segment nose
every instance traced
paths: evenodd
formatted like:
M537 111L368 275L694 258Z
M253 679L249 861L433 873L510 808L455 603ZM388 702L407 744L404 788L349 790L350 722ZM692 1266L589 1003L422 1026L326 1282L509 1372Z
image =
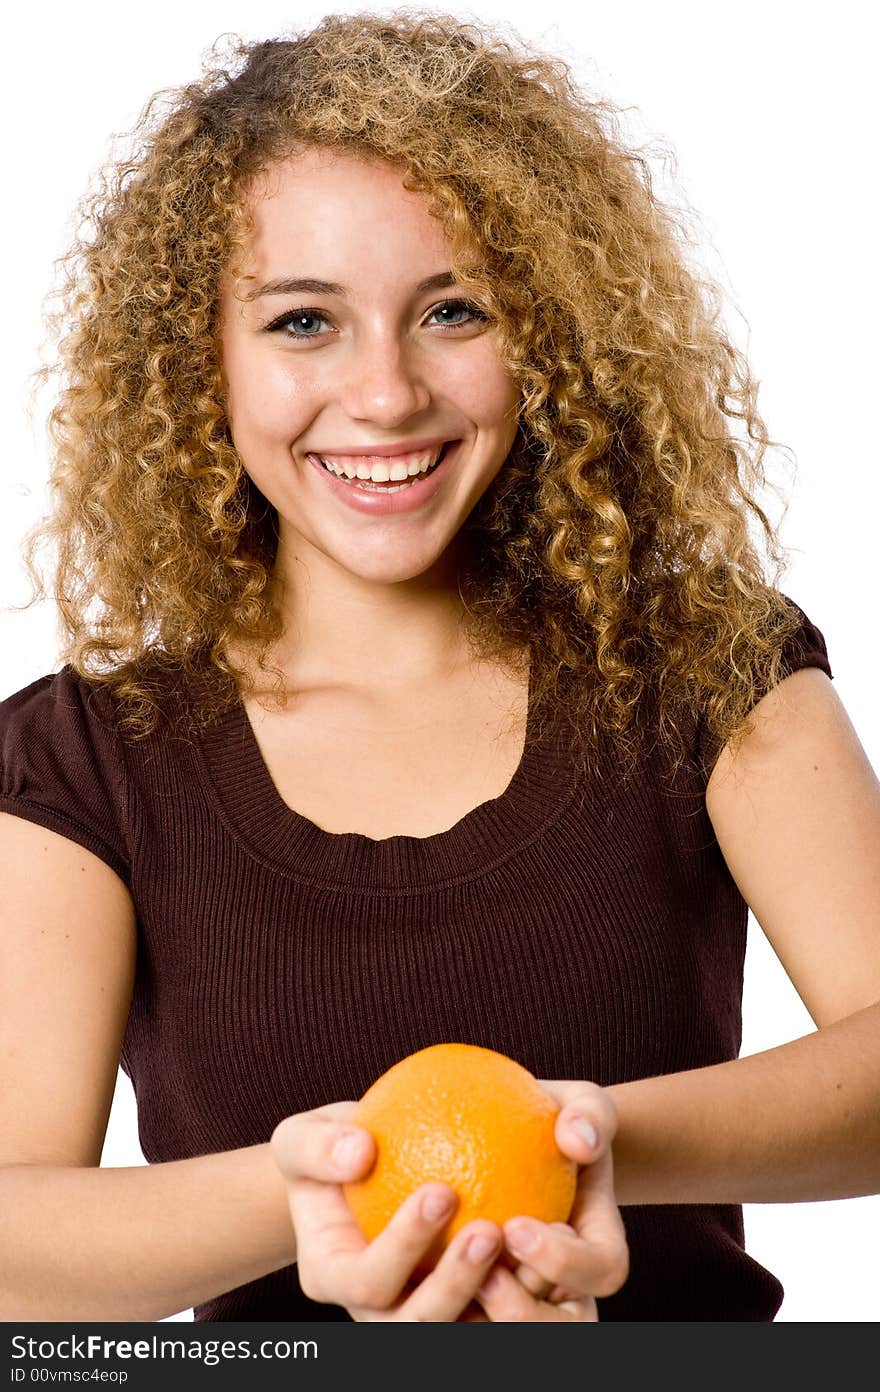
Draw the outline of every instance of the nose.
M396 337L382 335L370 335L352 361L344 405L349 418L366 420L388 429L398 426L430 404L431 393L413 353L409 353Z

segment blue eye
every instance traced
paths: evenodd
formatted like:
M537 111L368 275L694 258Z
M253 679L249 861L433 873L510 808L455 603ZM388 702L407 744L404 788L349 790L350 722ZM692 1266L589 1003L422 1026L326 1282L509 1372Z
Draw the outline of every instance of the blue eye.
M306 307L301 307L283 314L266 326L266 333L282 333L291 340L302 340L322 336L322 326L329 327L329 322L320 311ZM429 321L440 315L440 321L432 326L453 330L487 319L487 315L475 305L465 300L446 300L429 312Z
M463 300L446 300L431 311L431 316L455 314L463 312L469 317L452 322L447 318L441 322L440 327L456 328L471 321L485 320L487 316L475 305Z
M327 323L321 314L314 310L304 309L297 309L281 316L266 327L270 332L284 329L289 331L289 336L296 338L313 337L318 331L308 325Z

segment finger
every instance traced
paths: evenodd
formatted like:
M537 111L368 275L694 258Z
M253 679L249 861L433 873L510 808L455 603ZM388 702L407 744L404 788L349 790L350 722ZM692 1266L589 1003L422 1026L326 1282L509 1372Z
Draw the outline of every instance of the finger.
M525 1262L520 1262L514 1266L514 1274L527 1291L538 1300L549 1300L556 1302L569 1298L576 1298L578 1293L566 1292L562 1294L556 1294L563 1289L553 1281L546 1278L532 1266ZM568 1224L555 1222L548 1226L573 1233L573 1229Z
M367 1245L344 1198L341 1183L367 1174L375 1159L375 1143L368 1130L346 1124L357 1104L339 1103L286 1118L275 1128L270 1141L270 1152L286 1182L288 1203L296 1242L296 1256L301 1286L306 1294L319 1302L330 1298L324 1284L326 1269L357 1256Z
M297 1259L301 1276L306 1267L315 1264L316 1259L324 1264L345 1255L357 1255L364 1251L368 1244L355 1219L339 1185L303 1179L291 1181L288 1186L288 1199L296 1240Z
M562 1151L580 1164L592 1164L598 1156L610 1147L617 1132L618 1119L617 1110L608 1093L591 1085L576 1084L556 1118L555 1138Z
M569 1221L576 1235L574 1242L558 1239L560 1264L555 1266L556 1278L560 1283L586 1294L603 1297L616 1293L627 1280L629 1272L629 1252L625 1228L616 1199L611 1146L601 1137L599 1157L580 1172L575 1204Z
M370 1132L362 1127L346 1124L357 1103L339 1103L285 1118L275 1129L270 1140L270 1152L286 1180L307 1179L339 1184L365 1175L374 1162L376 1150L375 1142Z
M477 1292L476 1298L490 1320L502 1322L523 1321L535 1321L539 1319L538 1301L523 1288L510 1271L498 1264L493 1269Z
M607 1161L606 1174L589 1172L589 1181L579 1190L570 1222L577 1236L598 1250L621 1248L626 1245L626 1235L620 1211L615 1201L610 1156Z
M478 1292L477 1298L492 1322L597 1322L598 1316L595 1301L588 1297L558 1305L534 1299L502 1265L497 1264Z
M536 1299L546 1299L550 1296L555 1283L546 1278L534 1268L523 1263L519 1263L514 1269L513 1274L527 1292Z
M598 1213L589 1207L597 1200L587 1192L581 1214L582 1227L559 1224L547 1225L521 1216L504 1225L505 1245L510 1252L530 1269L530 1275L522 1280L523 1287L540 1299L553 1298L552 1293L557 1286L580 1297L606 1296L620 1289L628 1276L628 1249L624 1229L616 1206ZM547 1284L543 1287L539 1284L539 1279Z
M464 1322L479 1322L479 1314L465 1315L503 1247L501 1231L496 1224L478 1220L469 1224L459 1232L444 1253L432 1272L424 1278L416 1289L403 1304L397 1318L408 1321L431 1322L456 1322L465 1314Z
M591 1298L566 1300L549 1308L564 1312L571 1322L598 1322L598 1313L595 1301ZM548 1320L555 1317L551 1314L547 1316Z
M344 1244L335 1247L328 1241L321 1265L327 1283L344 1297L337 1301L350 1308L386 1310L399 1300L417 1267L428 1259L431 1251L439 1242L457 1207L457 1196L450 1186L438 1182L423 1185L400 1206L383 1230L359 1252L352 1254Z
M294 1233L298 1278L304 1294L314 1301L337 1304L347 1303L335 1285L369 1245L356 1222L339 1185L307 1180L292 1180L287 1187L288 1200Z
M610 1141L614 1140L618 1125L618 1114L616 1105L608 1089L585 1080L542 1080L540 1085L558 1105L562 1114L570 1115L579 1111ZM562 1117L557 1117L557 1128Z
M554 1267L561 1271L556 1280L563 1284L572 1284L588 1295L614 1294L625 1283L629 1270L629 1256L625 1230L615 1192L612 1145L617 1129L617 1109L607 1090L585 1082L549 1082L546 1087L561 1104L555 1127L556 1140L561 1150L580 1165L575 1201L569 1220L576 1232L592 1249L590 1256L565 1242L550 1245L550 1263L537 1268L545 1275ZM602 1286L578 1286L580 1277L594 1279L598 1276ZM571 1263L580 1266L580 1275ZM567 1264L559 1269L559 1261Z
M532 1219L517 1217L504 1225L505 1248L521 1263L513 1273L530 1295L544 1300L555 1286L562 1284L567 1272L575 1270L579 1277L584 1261L584 1244L572 1227L562 1224L547 1225ZM588 1287L579 1286L576 1294L592 1294Z

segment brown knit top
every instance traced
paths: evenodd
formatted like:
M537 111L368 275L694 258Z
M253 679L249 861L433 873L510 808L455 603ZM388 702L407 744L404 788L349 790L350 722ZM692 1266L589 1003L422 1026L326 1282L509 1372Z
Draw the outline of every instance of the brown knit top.
M523 758L507 790L437 836L374 841L361 834L328 834L285 804L274 786L240 701L195 739L180 739L164 726L141 743L121 739L105 694L66 668L38 679L0 703L1 808L66 836L103 858L130 888L139 920L136 978L121 1060L136 1092L141 1146L148 1162L173 1160L266 1142L283 1116L335 1101L358 1099L381 1072L408 1053L440 1041L462 1041L502 1050L540 1078L589 1079L603 1086L734 1059L740 1048L742 980L748 911L720 852L705 806L706 781L719 749L699 719L694 720L692 757L672 777L669 756L656 746L635 777L622 784L610 770L597 784L575 776L554 740L538 740L530 718ZM598 1302L600 1320L772 1320L783 1299L780 1282L745 1253L741 1206L703 1204L625 1207L632 1270L620 1293ZM306 1299L291 1266L200 1306L196 1320L348 1319L344 1311ZM792 670L813 664L832 676L823 636L802 613L802 628L785 653Z

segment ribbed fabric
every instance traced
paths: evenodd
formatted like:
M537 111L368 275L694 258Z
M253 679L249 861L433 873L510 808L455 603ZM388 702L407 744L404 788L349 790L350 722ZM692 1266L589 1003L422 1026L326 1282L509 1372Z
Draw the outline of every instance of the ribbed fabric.
M464 1041L501 1050L542 1078L589 1079L603 1086L734 1059L740 1048L742 978L748 910L724 862L705 808L706 779L719 750L695 718L692 755L674 775L667 755L655 747L636 777L622 783L609 760L598 782L577 779L556 743L537 740L530 716L523 758L505 794L473 810L450 830L428 838L398 836L377 842L359 834L328 834L287 806L274 786L240 701L197 738L181 740L169 722L143 743L121 740L106 696L66 668L37 680L0 704L1 808L60 833L102 857L128 885L137 909L140 950L121 1062L136 1089L141 1147L151 1163L264 1143L283 1116L335 1101L357 1099L382 1072L410 1052L440 1041ZM742 1208L733 1204L624 1207L631 1273L620 1293L598 1302L600 1320L772 1320L782 1300L782 1285L743 1251ZM291 1266L198 1307L197 1320L348 1319L343 1310L307 1300ZM801 612L802 628L787 652L790 669L814 664L832 676L823 636Z

